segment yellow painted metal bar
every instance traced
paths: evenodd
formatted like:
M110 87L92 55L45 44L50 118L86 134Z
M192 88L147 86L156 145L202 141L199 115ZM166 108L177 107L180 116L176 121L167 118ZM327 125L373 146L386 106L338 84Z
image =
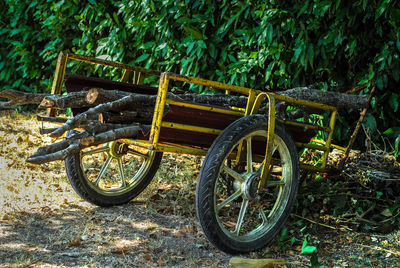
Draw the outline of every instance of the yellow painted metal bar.
M122 77L121 82L125 82L126 83L128 81L129 77L132 72L131 70L124 69Z
M178 145L171 145L160 143L158 143L154 148L154 150L164 152L176 153L183 154L197 155L204 156L207 154L208 150L207 150L196 148L187 147Z
M119 139L118 142L124 143L130 145L138 146L139 147L148 149L152 149L152 146L148 143L150 142L146 141L130 139L122 138L124 139Z
M228 109L219 108L211 106L207 106L196 104L189 103L185 102L181 102L169 99L167 99L166 102L168 104L175 105L180 107L191 108L206 111L214 112L222 114L232 115L239 116L243 116L244 114L243 112L230 110Z
M241 93L249 96L249 92L253 89L233 85L225 84L220 82L198 78L181 75L176 74L172 73L168 73L170 79L178 81L190 83L210 87L217 88L222 90L226 90ZM259 93L262 91L255 91Z
M333 130L335 126L336 118L337 114L337 110L333 111L332 112L329 125L329 126L331 130L328 134L328 135L325 146L326 146L327 150L323 156L322 164L321 168L324 169L325 169L328 158L330 146L332 141L333 134Z
M346 149L347 148L334 144L331 143L330 148L339 149L337 150L345 151ZM312 139L311 138L311 142L313 142L324 145L326 144L326 142L322 140Z
M133 79L133 83L136 84L143 84L144 78L145 77L144 73L137 71L135 71L134 74Z
M322 151L324 152L329 151L329 148L327 146L323 146L315 144L305 143L295 142L297 143L295 143L297 147L302 148L306 148L316 150Z
M255 90L249 88L232 85L226 84L223 83L205 79L186 76L172 73L168 73L170 79L194 84L202 85L206 86L235 92L247 95L249 95L252 90L257 94L265 93L263 91ZM276 100L282 101L298 105L306 106L323 110L335 111L337 108L333 106L323 104L305 100L279 95L275 93L269 92L267 93Z
M125 144L132 145L151 150L155 151L164 152L176 153L185 154L197 155L201 155L203 156L207 154L208 150L196 148L191 147L187 146L172 144L158 143L155 147L150 144L146 141L142 141L130 139L120 139L117 141Z
M66 54L62 52L60 52L58 56L56 68L51 90L51 94L61 94L63 81L64 81L65 72L68 59L68 54ZM51 116L55 116L56 110L55 108L51 108L47 110L47 115L53 117Z
M161 128L161 124L165 106L166 102L166 98L169 84L169 74L167 73L162 73L160 79L158 92L155 106L152 124L152 128L151 129L149 142L154 146L157 144L159 137Z
M87 56L74 54L70 53L64 53L69 57L67 58L78 60L84 62L99 64L107 66L134 71L145 73L157 76L160 76L161 72L153 70L147 69L141 67L135 66L130 65L117 62L106 60L96 58Z
M314 102L306 100L298 99L290 97L279 95L275 93L268 93L271 95L278 101L283 101L289 103L291 103L297 105L306 106L323 110L334 111L338 110L337 109L336 107L319 103Z
M175 129L184 130L202 133L218 135L219 134L223 131L222 130L209 128L196 126L191 125L181 124L170 122L161 122L161 127L173 128Z
M256 94L255 90L250 90L248 98L248 100L245 112L245 116L252 114L252 110L254 106L256 95Z
M272 150L274 141L275 129L275 99L271 94L267 93L259 93L255 101L254 108L253 106L252 113L257 111L263 99L268 98L268 126L267 132L266 151L264 160L264 164L261 171L260 180L258 187L260 190L266 183L270 167L272 155Z
M251 114L253 114L254 108L256 101L256 93L254 90L250 90L249 93L248 99L245 111L245 116L247 116ZM245 141L242 141L238 146L238 152L236 156L236 163L238 163L242 160ZM259 100L260 104L263 99L262 97L260 102Z
M326 169L324 168L315 166L307 164L301 163L300 164L300 169L305 170L317 172L322 172Z
M294 126L298 127L302 127L308 129L320 130L321 131L329 132L332 130L328 127L325 127L313 124L309 124L307 123L294 121L278 120L279 121L286 125Z
M61 94L62 83L63 83L65 72L66 67L68 59L68 54L66 54L62 52L60 52L58 56L58 58L55 73L52 86L51 93L52 94Z

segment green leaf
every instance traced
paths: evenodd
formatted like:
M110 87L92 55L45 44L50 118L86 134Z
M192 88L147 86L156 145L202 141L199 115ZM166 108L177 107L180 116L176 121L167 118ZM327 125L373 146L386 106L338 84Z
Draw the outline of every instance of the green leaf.
M136 59L135 63L138 63L144 61L150 57L150 54L146 54L148 53L141 55L140 57Z
M397 112L399 107L399 104L400 94L398 94L392 93L390 98L389 99L389 103L390 107L395 111L393 112Z
M309 255L316 251L316 247L314 246L309 246L307 240L307 238L305 238L303 242L301 253L301 254L308 255Z
M386 217L390 217L394 215L393 214L392 211L388 208L387 208L381 212L381 216L382 215Z
M375 19L377 19L385 12L390 1L386 0L383 0L377 9L375 15Z
M308 59L311 66L312 67L313 67L314 55L314 48L312 44L310 44L308 48L307 53Z
M383 134L391 138L392 138L396 137L400 135L400 127L392 127L383 132Z
M188 25L184 25L183 27L186 32L192 35L195 39L200 40L204 39L202 33L196 28L192 26Z
M272 72L273 69L275 65L275 61L271 61L273 62L270 62L266 70L265 75L265 81L268 81L270 79Z
M267 28L267 44L270 45L272 44L274 31L273 28L272 24L269 24Z
M363 122L364 127L365 127L370 130L370 133L374 133L376 131L377 127L377 125L376 120L374 116L370 114L368 114L364 119L364 124Z
M95 0L88 0L89 3L93 5L97 5Z
M155 46L155 42L153 41L149 41L151 42L147 42L140 46L139 49L147 49L151 48Z
M302 47L299 47L295 49L294 55L294 59L297 60L302 52L303 51Z

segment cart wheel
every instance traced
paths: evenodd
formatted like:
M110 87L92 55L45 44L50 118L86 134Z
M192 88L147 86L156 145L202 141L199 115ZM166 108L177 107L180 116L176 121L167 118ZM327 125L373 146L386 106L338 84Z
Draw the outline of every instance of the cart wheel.
M99 147L86 149L77 154L72 155L66 158L65 161L67 176L74 190L85 200L96 205L107 207L108 206L120 205L128 202L142 192L151 181L155 174L160 164L162 157L162 153L156 152L117 142L109 142L111 143L100 145Z
M265 153L268 123L266 117L261 115L252 115L237 120L225 129L216 139L207 154L200 172L196 193L196 202L197 214L202 228L208 240L221 250L230 253L249 252L260 248L266 245L275 237L286 221L295 202L299 181L299 162L296 147L291 137L280 123L276 125L274 138L273 155L266 185L257 192L259 179ZM243 152L241 156L237 153L240 146Z

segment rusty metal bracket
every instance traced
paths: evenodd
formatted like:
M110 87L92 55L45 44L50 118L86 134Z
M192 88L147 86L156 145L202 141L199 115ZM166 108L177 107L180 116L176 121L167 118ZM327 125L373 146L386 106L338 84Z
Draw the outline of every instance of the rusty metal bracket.
M368 107L365 107L360 114L360 117L354 130L350 140L347 147L345 148L345 152L343 157L341 161L339 163L338 167L340 171L342 170L347 159L349 155L349 153L353 145L359 131L365 118ZM369 105L375 92L375 86L374 86L371 91L368 99L368 103Z

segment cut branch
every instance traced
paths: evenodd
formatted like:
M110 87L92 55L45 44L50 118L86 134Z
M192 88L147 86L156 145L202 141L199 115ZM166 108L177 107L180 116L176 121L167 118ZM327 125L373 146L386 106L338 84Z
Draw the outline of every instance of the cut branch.
M116 140L122 138L132 138L136 137L138 132L143 128L139 126L129 126L120 128L112 129L93 136L89 136L88 132L75 133L69 137L65 138L63 141L43 147L39 148L37 152L26 160L28 163L37 164L42 164L48 162L65 159L68 156L78 152L83 149L87 147L94 146Z
M104 112L100 114L99 115L99 121L103 123L107 122L110 123L130 123L134 122L138 115L139 114L135 111L124 111L126 112L121 112L117 113L113 112Z
M67 118L57 117L45 117L37 115L37 120L40 122L45 122L60 123L64 124L68 119Z
M337 107L339 109L355 109L368 107L368 101L367 96L353 95L335 92L328 92L310 88L308 87L303 87L301 88L297 88L275 92L276 94L294 98L307 100ZM188 93L184 94L178 94L168 93L167 98L178 101L187 101L195 103L229 107L233 106L238 107L245 108L247 104L247 97L221 94L192 94ZM87 103L96 104L106 101L113 101L125 97L128 93L116 90L106 90L95 88L89 90L86 99ZM131 103L135 107L140 107L153 106L156 99L156 95L142 95L142 97L136 101Z
M38 108L40 109L47 108L52 108L54 107L63 109L66 108L76 108L87 107L91 106L85 101L86 93L85 91L80 91L76 92L71 92L67 94L69 95L58 95L54 94L54 95L45 96L41 102Z
M79 127L79 124L87 119L88 116L95 115L112 110L120 110L127 107L132 107L132 104L145 102L149 100L149 96L140 94L131 94L111 102L104 103L92 108L88 109L87 111L67 120L66 123L59 128L55 131L50 134L51 137L55 138L59 137L69 130ZM168 108L164 110L168 111Z
M45 94L31 93L23 92L11 89L7 90L5 90L0 92L0 97L10 99L10 101L1 103L1 106L5 108L11 107L16 105L31 104L38 104L46 97L51 95L49 94Z
M354 95L336 92L329 91L323 91L306 87L302 87L300 88L296 88L278 92L275 92L280 95L294 98L306 100L323 104L337 107L339 110L364 108L368 107L368 100L367 96L358 95Z

